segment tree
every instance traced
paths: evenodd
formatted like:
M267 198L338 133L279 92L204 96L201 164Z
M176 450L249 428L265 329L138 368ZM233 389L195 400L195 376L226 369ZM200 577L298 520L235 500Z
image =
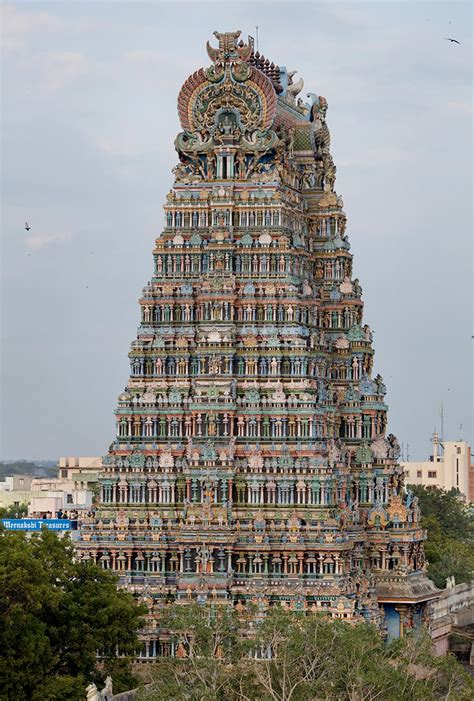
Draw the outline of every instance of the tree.
M233 609L227 609L221 605L199 606L171 605L161 620L176 648L177 657L157 659L150 684L142 691L139 701L322 701L433 701L440 699L467 701L474 694L474 683L453 657L435 658L432 653L430 640L422 635L414 636L386 645L374 626L366 624L353 625L310 613L287 611L273 606L263 618L254 608L248 611L245 619L238 617Z
M447 491L439 488L427 488L420 486L409 486L418 498L422 516L421 524L427 531L427 540L425 546L425 552L428 562L428 574L438 587L444 588L447 577L454 576L457 583L472 581L474 577L474 519L471 512L460 499L458 490Z
M152 698L169 701L176 699L192 699L198 701L223 701L229 698L230 688L235 672L249 648L246 639L241 634L241 623L234 609L227 606L202 607L194 603L187 603L183 605L175 604L167 607L162 614L161 621L163 628L169 631L170 640L175 646L177 656L159 658L156 664Z
M444 533L449 536L460 539L468 538L472 539L474 535L474 520L467 506L460 498L460 491L453 489L448 491L438 488L427 488L423 486L410 486L410 488L419 500L419 504L423 518L435 518L439 523Z
M28 504L20 504L18 505L12 505L5 507L0 507L0 519L9 518L23 518L27 516L28 510Z
M101 682L111 670L115 672L116 688L121 686L116 671L123 672L129 657L136 651L137 635L145 609L136 603L132 595L117 589L117 578L94 564L75 561L73 547L68 537L61 538L55 533L45 529L39 534L0 531L0 615L2 622L0 630L0 701L83 701L85 686L91 681ZM135 681L131 676L123 681L126 688L130 688Z

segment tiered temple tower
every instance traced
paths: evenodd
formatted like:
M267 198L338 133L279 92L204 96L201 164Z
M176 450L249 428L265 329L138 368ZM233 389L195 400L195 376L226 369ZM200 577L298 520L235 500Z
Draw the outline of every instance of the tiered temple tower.
M372 332L364 322L360 286L352 276L352 262L341 198L334 191L336 168L331 157L326 98L310 93L308 103L298 97L304 82L253 51L253 42L239 42L240 32L216 34L218 49L206 44L212 66L195 71L183 85L177 101L182 130L175 141L180 163L174 168L175 183L166 200L164 228L154 244L154 274L140 298L141 322L130 352L131 376L117 408L117 436L105 458L96 517L83 524L79 552L118 572L122 582L148 601L151 621L146 637L145 656L170 653L154 628L154 615L169 600L231 602L241 609L251 600L264 608L275 603L326 612L336 618L374 621L394 636L421 620L425 603L437 594L426 575L417 501L405 493L397 439L386 434L387 412L383 379L373 373Z

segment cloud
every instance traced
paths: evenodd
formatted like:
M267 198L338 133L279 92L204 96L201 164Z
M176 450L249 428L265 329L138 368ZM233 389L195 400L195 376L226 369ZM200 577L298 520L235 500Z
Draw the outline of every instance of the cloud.
M162 68L167 61L167 57L161 52L150 50L134 50L132 51L127 51L124 55L124 59L126 62L141 66L144 66L156 68Z
M20 91L22 95L30 95L38 92L43 95L53 93L61 89L77 79L87 74L90 66L84 55L78 52L66 51L62 52L40 52L23 57L17 61L16 68L21 75L21 83L22 87Z
M354 167L361 167L385 165L392 165L400 163L406 164L416 159L416 155L408 149L403 149L398 147L382 146L374 148L371 147L362 149L356 157L348 159L343 157L338 159L337 163L340 169Z
M462 116L473 117L474 109L472 104L465 102L450 101L444 104L446 112L450 112L453 114Z
M2 30L1 34L2 50L5 56L24 51L27 47L30 39L32 35L42 33L55 32L63 28L63 24L58 17L47 12L29 12L21 10L11 4L1 7Z
M160 51L152 50L135 49L124 52L123 59L126 65L130 66L135 71L135 80L141 74L150 74L155 82L159 76L160 86L164 85L176 87L176 81L180 82L178 88L190 74L196 70L196 62L195 58L188 56L173 55L173 59L170 63L170 52L164 50Z
M101 135L94 137L93 141L99 152L104 154L108 157L115 157L128 159L143 156L149 157L151 154L157 163L160 159L174 157L174 151L173 146L169 144L154 144L150 147L149 142L145 143L135 133L123 133L112 138L110 134L106 137ZM170 139L175 135L173 130Z
M81 53L75 52L63 52L59 53L40 54L37 58L37 64L40 74L43 79L43 87L49 90L56 90L80 76L84 75L87 71L88 67L88 63L85 57Z
M52 244L63 243L71 239L71 233L40 233L31 235L26 239L26 243L31 250L38 250Z
M324 20L332 23L336 26L341 26L346 29L361 29L365 30L374 28L377 28L378 24L377 16L373 11L371 12L370 4L366 3L351 4L346 2L334 2L334 0L321 2L317 7L321 15Z
M18 96L41 95L53 93L88 73L90 67L89 62L80 51L70 50L67 40L71 33L71 28L61 19L53 14L43 11L33 12L23 11L12 5L6 5L1 10L2 28L2 53L4 61L8 68L6 75L14 92ZM58 48L63 45L63 49Z

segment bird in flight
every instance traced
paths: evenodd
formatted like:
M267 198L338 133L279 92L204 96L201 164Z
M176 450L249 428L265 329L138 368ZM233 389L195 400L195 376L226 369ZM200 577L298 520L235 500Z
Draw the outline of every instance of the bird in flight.
M28 231L29 231L31 227L29 226L28 222L25 222L25 230Z
M453 43L461 44L462 43L457 40L452 38L449 38L445 37L444 39L449 41Z

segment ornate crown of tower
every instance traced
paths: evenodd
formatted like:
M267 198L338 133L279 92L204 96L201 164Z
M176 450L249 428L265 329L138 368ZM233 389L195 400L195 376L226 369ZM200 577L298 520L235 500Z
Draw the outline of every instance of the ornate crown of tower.
M97 516L84 524L79 552L118 572L122 581L147 599L152 620L160 606L169 599L229 602L241 607L254 600L263 608L276 603L326 612L334 617L404 626L414 624L423 607L437 592L424 574L423 538L416 501L404 492L398 442L393 435L386 436L385 386L379 375L372 379L373 354L371 329L362 322L361 286L352 277L352 264L341 198L334 192L335 172L326 120L327 100L310 93L308 103L298 98L304 82L254 51L252 42L238 42L240 32L218 34L219 48L206 47L213 64L190 75L179 92L178 109L183 130L174 142L179 156L174 185L166 199L164 229L154 245L154 274L140 298L141 322L130 352L131 374L117 408L117 436L105 458ZM159 654L164 644L152 626L146 654Z

